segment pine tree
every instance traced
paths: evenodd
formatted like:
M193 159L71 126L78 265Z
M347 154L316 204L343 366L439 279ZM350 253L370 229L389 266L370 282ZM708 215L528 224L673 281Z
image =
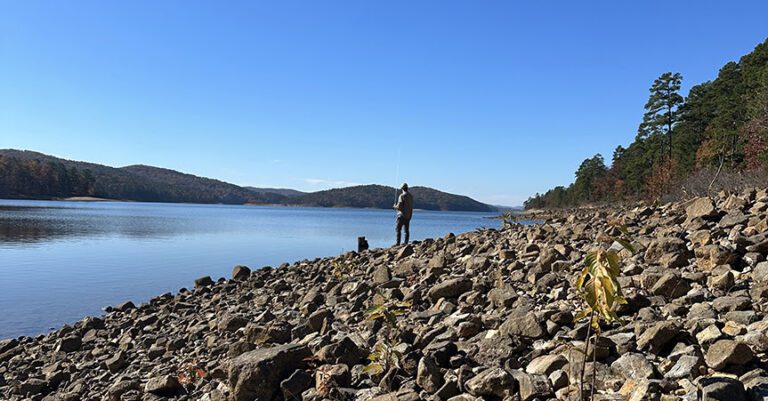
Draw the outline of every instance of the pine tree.
M666 72L656 79L650 89L651 94L648 101L644 107L646 111L643 117L643 121L638 130L638 139L647 139L660 136L666 136L667 140L669 159L672 160L672 129L679 119L678 112L678 108L685 100L679 93L681 86L682 77L680 73Z

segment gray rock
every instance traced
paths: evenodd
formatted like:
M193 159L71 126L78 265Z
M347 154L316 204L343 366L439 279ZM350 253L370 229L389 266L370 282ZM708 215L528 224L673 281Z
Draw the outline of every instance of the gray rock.
M734 311L739 311L744 310L751 309L752 304L751 300L747 297L735 296L724 296L714 300L712 305L715 310L719 313L724 313Z
M676 299L686 294L690 290L690 286L686 280L682 278L677 274L670 272L668 272L658 279L651 289L651 294L663 296L668 299Z
M666 379L677 380L685 378L694 378L698 376L700 367L704 365L701 356L682 355L673 366L664 376Z
M145 392L160 396L173 396L179 394L182 389L182 387L176 376L170 375L163 375L150 378L145 385L144 390Z
M637 380L642 379L650 379L655 377L656 373L654 367L643 354L636 353L626 353L611 364L611 368L626 379L633 379Z
M389 282L391 279L390 271L387 265L381 265L374 270L373 277L373 282L376 284L383 284Z
M428 295L431 301L435 303L441 298L456 298L472 289L472 281L466 277L460 277L458 278L448 279L434 286L428 291Z
M523 308L512 312L510 317L499 327L499 331L505 335L519 336L536 339L544 337L547 334L545 329L542 324L532 311Z
M250 277L251 273L251 269L246 266L238 265L233 268L231 277L235 280L241 281L246 280Z
M409 244L404 246L397 252L396 259L399 260L405 259L405 258L414 254L414 249L412 245Z
M242 316L232 315L227 314L220 318L218 324L218 330L224 332L234 332L241 328L247 326L248 320Z
M58 344L56 349L58 351L67 353L77 351L82 347L82 338L79 336L68 336L61 339Z
M109 387L108 391L108 395L109 401L121 401L124 394L130 391L135 391L137 392L141 390L140 383L136 380L129 380L120 380Z
M768 282L768 261L764 261L757 264L754 268L751 274L753 280L758 283Z
M490 396L503 397L513 395L516 389L516 381L510 373L501 368L491 368L480 373L466 382L464 386L469 393L476 396Z
M653 264L657 263L665 254L689 254L684 241L678 238L670 237L666 237L653 240L649 245L645 252L644 259L646 263Z
M700 401L746 401L746 396L744 386L740 381L732 378L724 377L704 377L697 380L700 393Z
M251 401L255 399L270 401L280 398L280 383L304 364L303 359L312 355L305 345L287 344L268 348L264 348L244 353L229 362L228 371L228 379L233 401Z
M205 277L201 277L194 280L194 284L196 288L211 286L215 284L211 277L209 276L203 276Z
M492 304L498 307L511 307L514 303L518 296L517 295L512 288L494 288L488 293L488 297Z
M686 214L688 219L692 220L696 218L707 218L716 215L716 210L714 205L710 198L702 198L694 199L686 208Z
M118 311L125 312L132 309L135 309L136 307L132 301L127 301L122 303L115 306L114 309Z
M724 339L716 342L708 349L705 356L705 360L708 366L715 370L719 370L729 365L743 365L749 363L754 357L753 353L749 346L743 343L731 340Z
M530 401L534 399L548 399L553 393L553 391L547 376L540 374L528 374L521 371L515 370L511 372L518 385L520 397L521 401Z
M416 383L430 394L437 392L444 383L444 378L435 362L431 356L425 356L420 359L417 368Z
M119 351L111 357L105 360L105 365L111 373L116 373L124 368L127 364L124 352Z
M566 358L559 354L554 354L550 355L544 355L532 360L525 369L527 373L534 374L540 374L549 375L565 366L568 362Z
M643 331L641 335L637 339L637 346L639 350L647 350L654 354L659 354L662 352L666 345L670 343L680 331L680 327L677 322L669 321L662 321L656 323L649 328Z

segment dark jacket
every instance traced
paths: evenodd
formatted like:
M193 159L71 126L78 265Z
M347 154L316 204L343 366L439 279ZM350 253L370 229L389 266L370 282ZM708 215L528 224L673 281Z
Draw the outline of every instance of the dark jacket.
M402 192L399 197L396 205L394 206L397 211L397 216L402 217L406 219L411 219L413 212L414 202L413 197L410 192Z

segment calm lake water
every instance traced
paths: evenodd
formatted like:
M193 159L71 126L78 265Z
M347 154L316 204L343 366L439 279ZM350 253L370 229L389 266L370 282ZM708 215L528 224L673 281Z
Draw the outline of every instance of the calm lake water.
M195 278L206 275L228 278L234 265L241 264L252 268L338 254L355 249L357 236L366 236L372 248L390 246L394 241L394 212L386 210L135 203L100 203L0 200L0 339L25 335L37 335L90 315L101 315L103 307L125 301L146 302L150 297L192 286ZM499 227L499 221L486 219L489 213L416 211L411 224L411 239L422 239L469 231L482 227Z

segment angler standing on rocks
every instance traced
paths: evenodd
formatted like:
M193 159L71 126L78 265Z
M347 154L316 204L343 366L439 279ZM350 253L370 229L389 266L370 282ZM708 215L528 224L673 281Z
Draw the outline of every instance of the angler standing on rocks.
M397 202L393 207L397 210L396 219L396 246L401 244L401 231L404 227L405 233L405 239L404 243L408 245L409 239L409 226L413 211L414 200L412 195L409 191L408 184L404 183L401 187L402 192L399 196Z

